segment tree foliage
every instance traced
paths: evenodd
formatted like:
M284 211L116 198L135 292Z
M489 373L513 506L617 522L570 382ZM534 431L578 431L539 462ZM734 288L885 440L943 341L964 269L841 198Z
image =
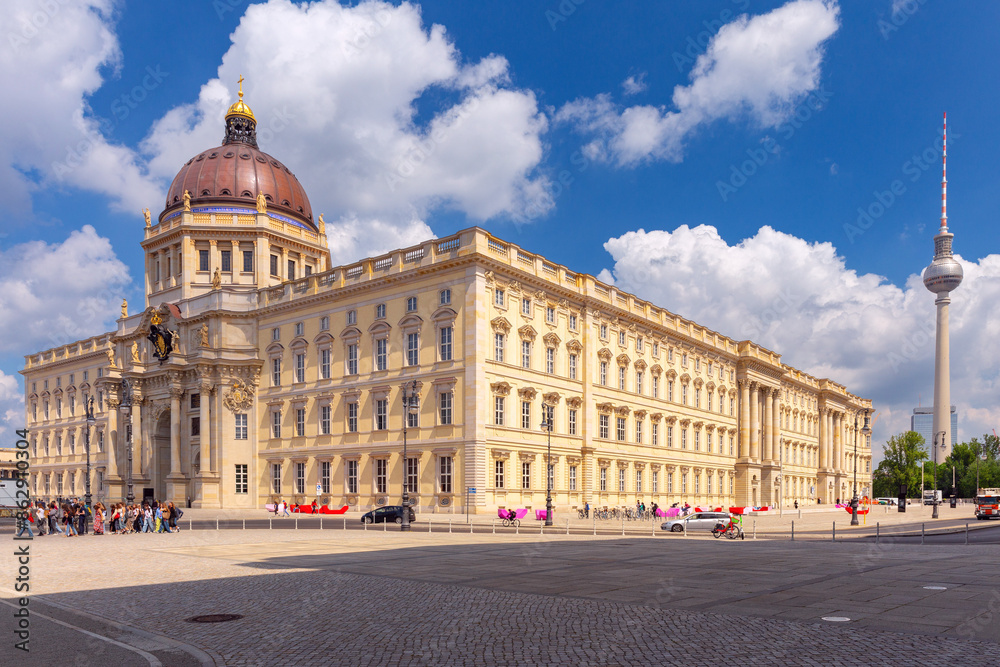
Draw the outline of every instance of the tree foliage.
M873 474L873 489L875 497L897 497L901 485L906 484L908 497L917 497L920 492L920 463L928 458L924 438L913 430L891 437L883 447L883 459Z
M893 436L883 447L885 458L872 475L874 495L878 497L893 497L898 495L900 484L906 483L908 497L920 497L923 482L923 489L938 488L947 498L954 477L957 497L962 498L973 498L977 492L977 468L978 472L978 488L1000 488L1000 439L988 434L954 446L949 457L937 465L930 461L925 448L926 444L922 436L912 431Z

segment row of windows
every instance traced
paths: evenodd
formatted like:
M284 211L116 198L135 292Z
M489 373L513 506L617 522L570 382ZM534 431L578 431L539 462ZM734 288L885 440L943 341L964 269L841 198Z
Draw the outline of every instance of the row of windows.
M452 456L441 456L437 458L436 475L436 485L439 493L452 493L454 461ZM371 492L377 494L387 494L389 478L388 459L376 458L372 470L371 481ZM344 465L343 492L347 494L358 494L360 489L359 466L358 460L345 460ZM420 459L415 457L407 457L406 462L405 483L407 490L419 491L420 469ZM306 462L293 462L292 467L292 492L299 494L306 494ZM331 474L331 461L320 461L318 473L319 493L328 494L332 493ZM271 479L271 492L279 495L285 490L283 463L272 463L270 471ZM237 465L236 475L237 493L246 493L246 465ZM242 481L244 491L240 491Z
M621 493L631 492L638 493L660 493L660 471L652 470L647 477L644 469L635 469L633 479L634 485L629 486L626 468L619 467L617 477L617 491ZM717 487L713 482L717 477L711 473L693 473L681 472L680 477L680 493L688 493L689 474L693 482L693 493L698 494L702 493L702 481L704 478L706 495L724 494L727 472L719 472L717 478ZM507 461L497 459L494 463L494 488L499 489L515 488L508 487L507 468ZM531 462L521 462L520 488L526 490L535 488ZM578 465L569 465L566 470L567 475L565 490L578 491ZM609 492L609 469L603 466L599 471L599 491ZM556 489L555 465L547 464L547 472L546 489ZM665 493L674 493L674 472L668 471L663 474L666 482ZM734 494L734 478L729 476L729 495Z
M79 489L76 482L77 472L64 472L33 473L32 478L32 493L36 495L43 495L48 497L80 494L86 490L86 472L81 470ZM104 483L104 476L102 471L96 469L91 480L93 487L100 493Z
M62 434L57 432L51 440L48 433L41 436L41 441L36 437L32 439L32 457L56 455L54 456L81 454L86 453L86 442L85 437L79 440L79 451L77 451L77 440L76 433L71 431L67 436L64 449L64 440ZM93 452L100 453L104 452L105 435L103 430L97 430L90 442Z
M453 425L454 405L454 392L442 392L437 395L437 425ZM388 429L388 415L389 407L387 398L376 398L373 403L373 417L372 430L380 431ZM356 400L345 403L345 432L356 434L359 430L359 404ZM318 406L318 431L320 435L331 435L332 407L329 403ZM297 406L291 414L294 420L294 433L296 437L306 436L306 408ZM271 438L282 438L283 414L279 408L271 411ZM406 412L407 428L419 427L419 413Z
M75 383L75 373L70 373L68 376L68 386L72 387ZM82 382L89 382L89 370L84 370L82 373ZM56 388L62 387L62 377L58 375L55 379L55 384ZM37 381L32 381L31 388L32 393L37 393ZM45 379L43 382L43 391L49 389L49 379ZM97 368L97 377L99 378L103 377L103 368Z

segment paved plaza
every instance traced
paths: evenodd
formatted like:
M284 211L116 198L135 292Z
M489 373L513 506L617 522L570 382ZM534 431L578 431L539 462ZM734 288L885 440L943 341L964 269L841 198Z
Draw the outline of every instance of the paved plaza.
M889 536L881 541L805 539L714 540L711 536L549 534L497 532L423 532L420 522L410 535L391 530L194 530L177 534L35 539L31 544L32 625L30 665L280 665L569 664L592 665L673 664L936 664L995 665L1000 637L1000 582L995 546L905 544ZM236 613L243 618L221 623L193 623L192 616ZM13 576L8 576L3 597L12 599ZM1000 530L994 523L975 527L983 534ZM5 557L4 572L15 572L14 558Z

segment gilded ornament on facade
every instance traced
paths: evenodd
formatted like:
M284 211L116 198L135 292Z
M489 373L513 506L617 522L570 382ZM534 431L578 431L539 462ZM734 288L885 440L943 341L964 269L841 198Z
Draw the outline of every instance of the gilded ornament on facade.
M245 413L252 407L254 398L254 392L253 388L241 379L237 379L234 383L232 387L223 398L223 402L226 408L235 413Z
M140 362L138 341L133 341L131 348L131 358L133 363L138 363Z
M207 323L203 324L200 330L200 345L203 347L208 347L209 343L209 332Z
M212 287L216 290L220 289L221 285L221 271L217 266L212 277Z
M264 194L261 192L257 196L256 201L257 213L267 213L267 202Z
M185 189L183 196L183 210L189 212L191 211L191 195L189 191Z
M123 298L121 306L121 317L124 318L128 317L128 305L127 300Z
M151 214L149 208L145 208L141 210L144 216L145 224L146 229L151 227Z

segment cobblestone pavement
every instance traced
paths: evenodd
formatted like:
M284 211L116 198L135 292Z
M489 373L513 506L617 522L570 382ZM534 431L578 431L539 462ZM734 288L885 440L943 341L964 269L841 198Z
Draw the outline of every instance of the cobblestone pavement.
M163 636L200 649L219 665L627 664L996 665L1000 575L991 573L996 548L883 546L873 552L872 545L653 539L421 534L298 531L208 531L198 534L36 539L32 544L32 595L145 632L147 643ZM108 664L108 649L88 638L74 657L69 639L64 664ZM185 621L196 614L237 613L244 617L228 623L196 624ZM187 662L176 655L162 664L197 664L195 655ZM848 616L849 623L825 623L823 616ZM14 571L8 555L3 572ZM118 641L136 644L124 633Z

